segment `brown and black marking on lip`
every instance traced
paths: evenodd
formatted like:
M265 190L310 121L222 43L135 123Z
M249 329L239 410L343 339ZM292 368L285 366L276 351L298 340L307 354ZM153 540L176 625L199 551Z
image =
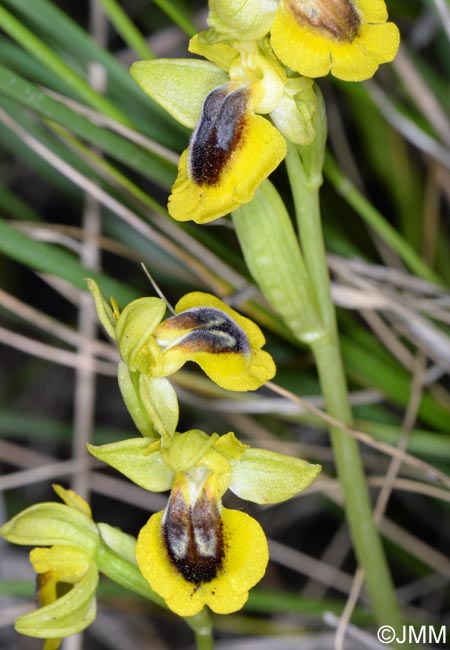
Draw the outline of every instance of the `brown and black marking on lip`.
M196 184L212 186L217 184L223 171L235 150L239 147L246 119L246 109L249 92L247 88L243 87L231 89L225 85L214 90L207 96L203 106L202 115L192 136L189 148L189 169L191 177Z
M225 552L223 528L218 505L215 500L209 498L206 490L202 490L194 504L190 506L186 503L180 490L176 490L171 495L164 518L162 531L169 558L177 570L181 573L185 580L197 586L212 581L221 569Z
M353 3L349 0L286 0L287 6L300 24L308 26L318 30L324 35L341 41L352 42L358 34L361 21L358 13Z
M246 334L231 317L221 310L211 307L197 307L185 311L178 315L168 319L158 328L157 337L158 342L164 349L175 348L192 352L206 352L214 354L233 353L248 354L250 350L250 345ZM174 341L170 335L171 331L177 336Z

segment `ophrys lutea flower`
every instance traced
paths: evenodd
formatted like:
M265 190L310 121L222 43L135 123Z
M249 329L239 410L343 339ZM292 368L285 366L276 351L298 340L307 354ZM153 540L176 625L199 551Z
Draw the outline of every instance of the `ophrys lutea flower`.
M216 434L209 436L197 429L176 435L167 449L154 445L154 452L172 474L170 497L166 509L152 516L139 534L136 549L138 565L154 591L163 597L169 607L181 616L195 615L206 605L216 612L224 614L239 610L247 600L249 591L264 575L268 559L267 540L258 522L248 515L222 506L222 496L228 488L241 497L257 503L274 503L288 499L308 486L320 472L320 466L263 449L251 449L239 442L232 432L220 437ZM157 467L155 461L149 461L149 466Z
M168 209L171 216L180 221L192 220L202 224L227 214L252 199L258 187L286 156L286 143L284 137L294 133L302 144L310 143L315 134L303 123L311 121L312 83L308 81L292 85L283 67L274 56L267 41L221 41L221 36L211 30L199 34L191 40L190 50L207 58L211 61L173 59L138 62L131 68L131 74L146 92L181 122L193 130L189 146L181 155L177 177L169 199ZM295 114L292 108L294 100L286 112L286 97L306 98L308 110Z
M163 320L166 309L166 303L158 298L144 298L133 301L121 312L116 308L112 309L102 297L96 283L89 280L89 286L95 300L99 317L106 330L117 342L121 357L131 372L138 372L151 377L165 377L174 373L188 361L196 362L211 379L223 388L239 391L255 390L275 375L275 366L271 356L261 349L265 340L260 328L250 320L242 316L213 295L200 292L193 292L186 295L175 305L175 315Z
M282 62L300 74L310 77L322 77L330 72L338 78L347 81L362 81L373 76L380 64L393 61L399 46L399 33L395 24L387 21L388 16L384 0L281 0L271 30L271 44L275 52Z

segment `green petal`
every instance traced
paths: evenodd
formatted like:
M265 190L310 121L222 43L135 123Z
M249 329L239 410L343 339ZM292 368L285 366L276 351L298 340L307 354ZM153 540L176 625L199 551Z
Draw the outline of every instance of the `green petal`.
M100 321L108 335L115 340L116 338L115 332L116 320L113 311L111 307L104 298L101 293L98 284L93 280L87 277L86 281L90 292L94 299L97 314Z
M130 70L132 76L145 92L179 122L191 129L195 127L200 117L205 97L215 88L223 84L229 80L228 75L213 64L207 61L192 59L159 59L155 60L135 62Z
M159 492L169 490L172 484L173 475L162 459L159 451L149 452L149 440L144 438L134 438L100 446L87 445L89 452L97 458L105 462L119 471L138 485L150 491Z
M0 530L1 535L10 542L22 545L38 546L69 545L90 552L94 552L98 544L99 537L97 527L87 515L80 511L62 504L49 502L33 505L17 515L3 526Z
M95 618L96 612L95 593L98 582L98 572L95 564L91 564L85 576L65 595L48 605L16 619L15 627L18 632L25 635L40 638L59 638L72 635L86 628Z
M236 495L243 499L260 504L277 503L289 499L309 486L319 473L321 469L321 465L312 465L303 460L263 449L247 449L239 460L231 461L232 467L232 476L230 488Z

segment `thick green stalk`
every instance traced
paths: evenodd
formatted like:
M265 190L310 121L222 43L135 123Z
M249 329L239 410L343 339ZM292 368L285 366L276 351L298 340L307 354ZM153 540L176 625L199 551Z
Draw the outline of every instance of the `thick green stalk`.
M334 307L332 303L323 237L318 193L322 178L321 173L320 155L314 152L314 143L309 148L290 145L286 161L292 189L305 263L315 290L327 335L323 339L311 343L328 414L349 425L352 420L345 375L341 357ZM337 471L344 495L346 512L358 560L364 571L369 594L377 621L382 625L390 625L400 631L402 622L391 577L380 539L374 524L366 480L357 441L336 427L330 427L330 431ZM321 148L325 140L325 122L322 115L322 123L317 144Z
M96 560L99 570L105 575L115 582L135 593L148 599L162 607L167 609L166 603L157 593L153 591L148 583L142 575L137 566L131 561L113 550L102 542L98 547ZM183 617L186 622L194 633L196 641L197 650L212 650L213 646L212 624L207 608L202 608L204 609L195 616Z

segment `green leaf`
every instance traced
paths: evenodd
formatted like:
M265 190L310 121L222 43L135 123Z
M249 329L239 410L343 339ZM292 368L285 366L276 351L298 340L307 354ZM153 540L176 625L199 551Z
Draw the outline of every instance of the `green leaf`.
M246 263L254 279L271 305L282 317L284 321L299 340L310 343L321 338L324 334L322 321L319 314L317 302L303 259L291 221L281 197L273 185L267 179L261 185L251 202L242 205L233 212L233 222Z
M10 226L4 221L0 219L0 251L6 255L27 266L38 271L49 273L64 279L83 290L86 288L85 276L92 276L101 286L104 293L116 296L119 302L128 302L136 296L136 292L132 289L113 279L98 273L94 273L82 266L74 255L56 246L36 241Z
M48 95L37 86L31 83L4 67L0 65L0 84L3 95L64 126L74 133L78 135L91 145L97 146L117 160L157 182L169 186L173 182L175 166L163 158L160 154L149 151L137 146L123 137L97 126L68 107Z
M243 499L260 504L276 503L287 500L308 487L321 471L321 466L310 464L303 460L263 449L247 449L239 460L231 461L232 467L232 476L230 488L236 495Z

